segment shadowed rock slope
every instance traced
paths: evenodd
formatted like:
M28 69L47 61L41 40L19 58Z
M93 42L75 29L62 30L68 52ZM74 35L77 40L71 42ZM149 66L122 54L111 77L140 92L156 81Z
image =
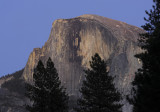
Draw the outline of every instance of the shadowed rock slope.
M21 79L22 74L24 69L21 70L16 72L12 74L10 74L0 78L0 112L26 112L25 107L25 105L28 101L28 99L24 97L25 88L24 87L24 81L25 80Z
M54 62L56 67L63 85L64 85L73 103L69 105L74 105L76 98L80 96L79 89L84 78L84 74L83 69L89 68L89 61L94 54L97 53L105 60L110 60L109 71L110 69L110 75L115 76L115 85L124 96L130 92L131 86L131 82L134 78L134 73L141 65L140 61L133 56L141 51L137 44L137 40L139 37L139 33L145 32L143 30L135 26L129 25L123 22L118 21L103 17L95 15L83 15L78 17L70 19L60 19L53 22L51 31L50 36L48 40L42 48L35 48L30 55L22 76L23 79L28 82L32 82L33 71L37 64L40 58L45 64L49 56ZM126 103L124 98L122 102L125 104L123 108L123 112L130 112L130 106Z

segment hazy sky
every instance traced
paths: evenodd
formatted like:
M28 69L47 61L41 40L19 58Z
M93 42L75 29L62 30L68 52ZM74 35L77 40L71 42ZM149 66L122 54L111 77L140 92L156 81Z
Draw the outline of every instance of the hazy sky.
M47 40L49 36L51 28L52 22L57 19L64 18L71 18L85 14L94 14L110 18L128 23L139 27L145 23L142 17L146 16L145 11L151 9L152 5L152 0L0 0L0 76L15 72L26 66L27 61L30 53L32 52L33 48L42 47Z

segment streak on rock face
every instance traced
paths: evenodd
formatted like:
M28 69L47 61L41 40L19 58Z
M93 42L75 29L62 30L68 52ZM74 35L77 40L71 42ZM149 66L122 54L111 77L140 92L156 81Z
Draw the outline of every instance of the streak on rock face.
M130 84L134 77L134 72L141 66L137 59L133 56L138 53L142 51L137 45L137 40L139 37L139 33L145 32L143 30L137 27L129 25L125 23L107 18L94 15L84 15L79 17L71 19L60 19L55 21L52 25L50 36L48 40L42 48L38 48L34 49L30 55L23 74L23 78L27 81L31 82L33 75L33 70L37 64L38 60L41 59L45 64L49 56L54 62L59 74L59 76L63 84L66 88L69 95L76 98L79 94L79 89L84 78L84 74L83 69L89 68L89 61L94 54L97 53L105 60L110 59L110 75L115 76L115 83L117 88L125 95L129 92L131 88L131 84Z

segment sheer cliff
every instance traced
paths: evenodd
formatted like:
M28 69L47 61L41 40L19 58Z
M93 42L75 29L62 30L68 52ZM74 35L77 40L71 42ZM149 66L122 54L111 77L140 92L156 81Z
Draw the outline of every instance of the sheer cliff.
M23 78L28 81L32 81L33 70L37 63L40 58L44 63L50 56L54 62L59 74L59 76L64 86L66 87L67 91L71 97L75 97L79 96L79 89L82 81L84 77L83 69L89 68L89 61L94 54L97 53L105 60L110 60L110 75L115 76L115 83L119 90L125 95L130 91L131 81L133 80L135 71L141 66L140 61L133 56L142 51L137 45L137 40L139 37L139 33L143 33L143 30L137 27L118 21L103 17L95 15L83 15L78 17L70 19L60 19L53 22L51 31L50 36L48 40L42 48L37 48L33 50L29 57L27 64L23 73Z
M27 63L23 72L22 77L25 81L30 82L32 81L33 71L39 59L40 59L45 63L50 56L53 61L57 69L60 78L70 97L70 101L72 99L74 104L76 98L80 96L79 91L81 84L84 79L84 74L83 70L89 67L89 61L94 54L97 53L104 59L110 61L109 65L110 75L116 77L114 81L116 86L119 90L124 96L130 92L131 86L131 82L134 78L134 74L137 69L141 66L141 62L133 56L142 51L138 46L137 40L139 37L139 33L145 32L143 30L135 26L129 25L126 23L99 16L95 15L83 15L78 17L70 19L60 19L53 22L51 32L48 40L42 48L35 48L30 55ZM123 108L124 112L130 112L130 107L129 109L127 104L124 99L123 103L125 104Z

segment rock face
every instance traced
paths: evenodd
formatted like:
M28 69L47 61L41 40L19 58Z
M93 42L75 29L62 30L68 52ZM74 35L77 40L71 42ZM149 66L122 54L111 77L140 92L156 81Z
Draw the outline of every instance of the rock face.
M131 106L127 103L125 99L125 95L129 94L131 87L131 82L134 78L134 73L141 65L140 61L133 56L141 51L137 44L137 40L139 37L139 33L143 33L144 31L137 27L122 22L99 16L95 15L83 15L78 17L70 19L60 19L53 22L51 31L50 36L48 40L42 48L35 48L30 55L27 63L23 72L18 75L12 75L0 79L0 112L26 112L24 104L29 103L29 100L25 98L23 94L19 94L22 92L17 90L19 88L24 89L23 81L32 82L33 78L33 71L37 64L40 58L45 65L49 57L53 60L57 69L60 78L70 97L70 107L76 104L76 100L80 95L79 90L84 79L84 74L83 70L89 68L89 62L94 54L97 53L101 56L102 59L109 60L109 65L110 75L115 77L114 83L121 93L122 93L124 100L121 102L124 103L123 112L131 112ZM1 85L7 81L9 85L16 88L15 89L11 88L14 92L6 88L2 88ZM11 85L13 82L17 82L15 86Z
M89 68L89 61L94 54L97 53L105 60L110 60L110 75L115 76L115 84L118 89L125 95L130 91L131 86L131 82L134 78L134 74L137 69L141 66L140 61L133 56L142 51L137 45L137 40L139 37L139 33L145 32L143 30L137 27L130 25L126 24L126 23L95 15L83 15L72 19L60 19L53 22L51 31L50 36L48 40L42 48L35 48L30 55L24 71L22 77L27 81L32 81L33 71L39 59L41 59L45 64L49 56L53 60L58 71L61 80L63 84L66 88L68 93L71 97L77 98L79 95L79 89L84 78L84 74L83 69ZM124 111L129 112L125 107L127 104L124 105Z

